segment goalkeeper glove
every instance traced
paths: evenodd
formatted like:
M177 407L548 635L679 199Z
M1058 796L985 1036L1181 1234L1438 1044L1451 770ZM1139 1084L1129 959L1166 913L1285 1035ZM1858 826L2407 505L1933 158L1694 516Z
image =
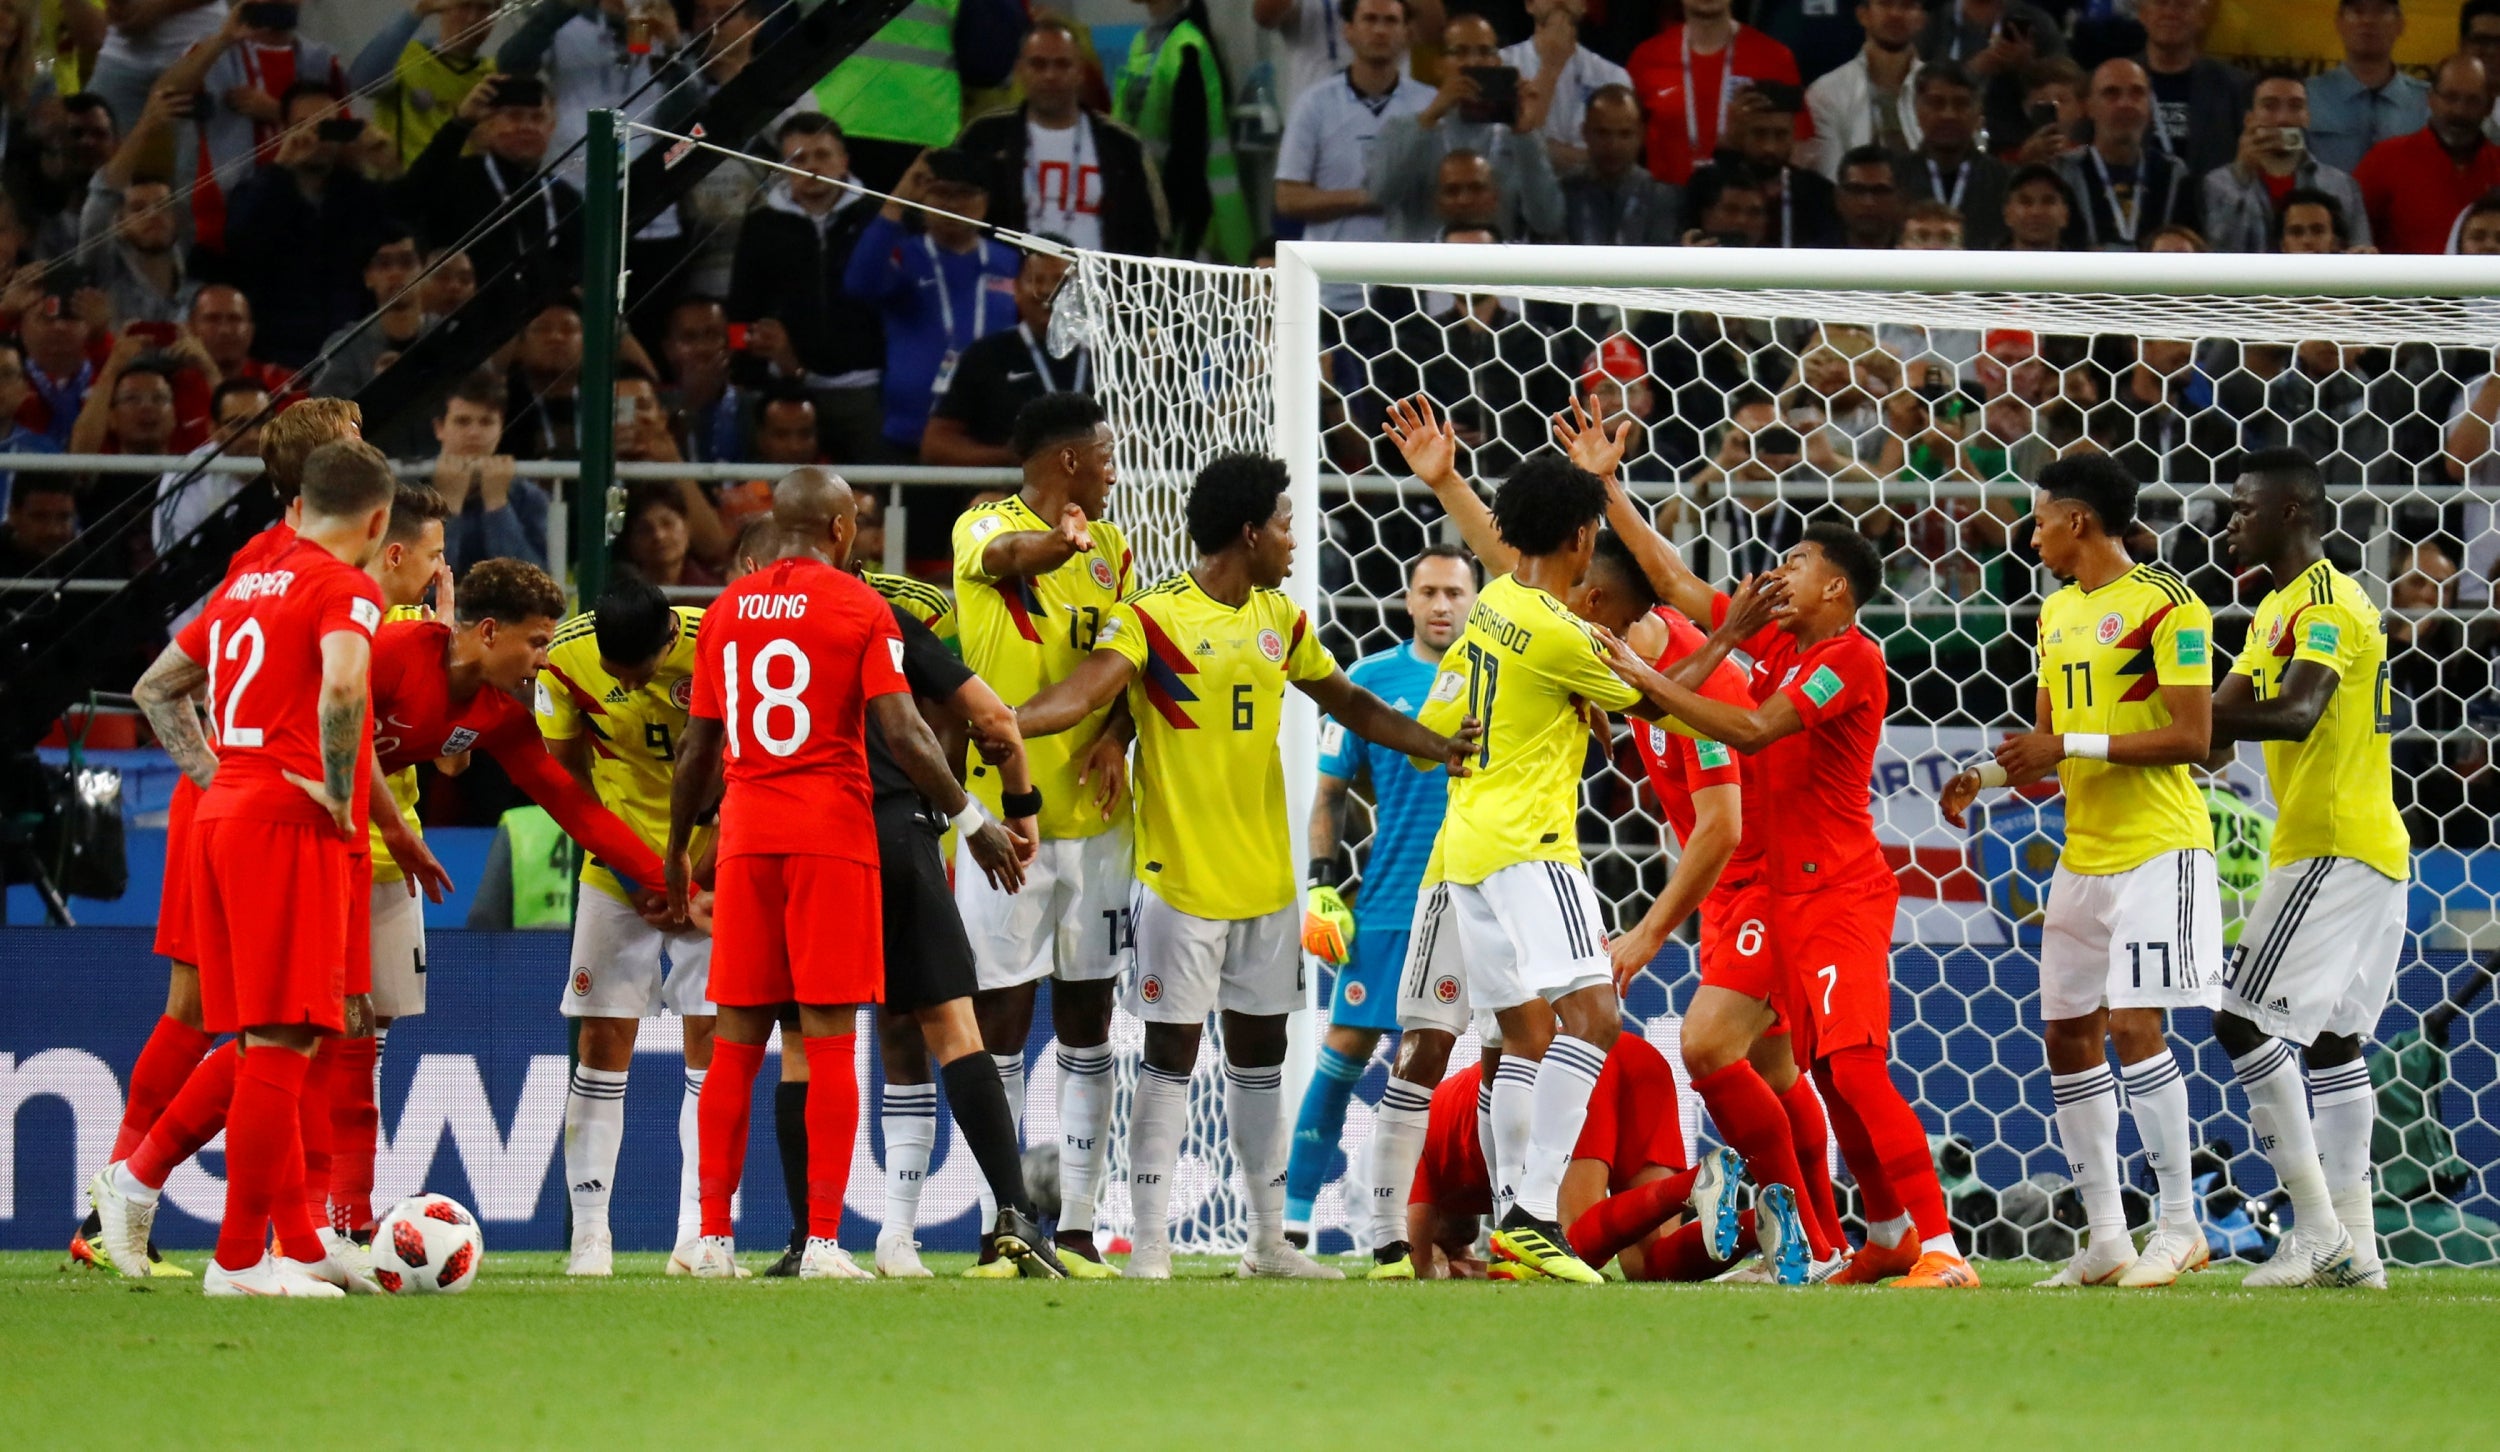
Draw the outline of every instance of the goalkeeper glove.
M1309 891L1302 935L1303 948L1333 966L1341 966L1348 960L1350 943L1355 933L1355 926L1351 911L1339 890L1332 886L1315 886Z

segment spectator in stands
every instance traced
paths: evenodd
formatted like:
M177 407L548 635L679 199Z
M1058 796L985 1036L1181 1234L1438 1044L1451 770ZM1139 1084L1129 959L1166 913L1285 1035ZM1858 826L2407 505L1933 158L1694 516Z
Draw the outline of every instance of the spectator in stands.
M1751 85L1773 80L1794 87L1803 84L1794 58L1780 42L1733 19L1732 0L1685 0L1682 23L1668 25L1632 52L1626 67L1648 113L1647 160L1654 176L1682 186L1698 166L1723 147L1723 133L1729 125L1731 100Z
M2348 218L2361 215L2357 210L2348 212L2339 198L2324 192L2297 188L2284 196L2275 214L2274 250L2289 255L2341 253L2352 249Z
M2075 199L2063 175L2054 167L2032 163L2016 170L2009 180L2003 212L2003 250L2026 251L2066 251L2076 209Z
M1960 0L1935 7L1917 46L1926 61L1953 60L1963 65L1984 86L1983 109L1989 135L2010 139L2029 135L2033 128L2025 123L2025 72L2040 62L2066 58L2066 37L2054 16L2028 0Z
M2145 49L2134 58L2147 75L2152 95L2148 149L2163 151L2185 163L2192 178L2229 164L2237 148L2254 81L2246 72L2202 54L2202 38L2211 19L2211 0L2138 0L2137 12L2146 34Z
M431 247L464 246L482 287L514 303L537 287L572 278L580 255L580 194L569 182L539 174L555 119L544 86L533 77L487 76L470 90L395 186L399 213L415 227L421 242ZM467 235L482 222L509 207L509 221L474 238ZM464 155L473 133L480 143L478 155Z
M1948 204L1930 199L1912 202L1905 208L1899 247L1903 250L1963 250L1967 244L1964 215Z
M418 0L383 24L349 65L348 79L354 93L371 97L374 125L389 139L403 170L412 163L471 89L491 71L491 62L481 53L494 28L498 8L488 0ZM435 40L419 40L419 29L429 17L435 21Z
M1836 203L1845 246L1863 249L1889 249L1897 246L1903 218L1903 204L1891 157L1882 147L1869 144L1850 151L1840 163Z
M1161 174L1171 212L1175 252L1184 257L1205 255L1217 261L1246 266L1254 238L1252 218L1232 147L1228 89L1211 35L1212 26L1203 0L1140 0L1148 14L1111 86L1114 118L1138 131Z
M817 109L837 124L850 143L850 161L864 185L888 194L924 149L947 146L963 124L966 89L997 86L1009 77L1026 23L1025 6L1012 0L960 0L946 9L904 14L877 32L870 42L885 54L873 65L840 65L813 89Z
M807 391L793 381L777 380L764 387L756 418L754 458L771 468L765 476L721 485L714 501L725 528L734 533L755 519L770 513L773 482L787 468L828 462L820 444L817 410Z
M877 214L877 202L832 184L850 178L846 138L829 118L802 112L783 120L776 133L783 165L806 170L809 177L779 176L741 228L726 316L746 328L747 352L769 374L813 391L829 451L846 462L883 458L883 407L879 386L886 353L878 308L847 293L844 278L862 234Z
M16 339L0 333L0 455L60 452L58 443L19 422L19 413L33 396L28 380L24 350ZM13 475L7 467L0 467L0 506L4 508Z
M259 380L239 375L220 382L212 395L211 408L214 430L210 440L191 452L184 467L158 476L152 525L152 541L155 552L161 557L249 483L250 476L195 468L198 463L217 456L258 458L261 431L270 410L271 393Z
M521 558L546 567L548 498L539 484L516 476L514 459L499 443L506 432L506 397L504 381L483 370L458 382L446 397L433 426L439 450L430 481L450 511L446 526L446 555L456 575L478 560L499 557Z
M2182 224L2172 224L2164 227L2151 238L2144 250L2157 253L2207 253L2214 250L2203 234L2196 229Z
M2455 245L2452 250L2458 255L2477 256L2500 256L2500 191L2488 192L2469 207L2459 220Z
M2371 149L2383 141L2419 131L2429 120L2429 86L2396 66L2393 51L2406 26L2400 0L2339 0L2334 24L2343 48L2342 63L2307 80L2310 117L2308 149L2321 163L2352 173Z
M1795 122L1803 97L1795 85L1766 81L1741 91L1730 107L1727 144L1696 172L1687 196L1688 208L1702 205L1697 199L1705 174L1736 159L1748 163L1765 195L1769 218L1763 245L1786 247L1840 246L1841 237L1834 184L1819 171L1790 164Z
M1325 84L1302 89L1286 121L1275 171L1274 208L1277 216L1302 223L1302 237L1316 241L1379 241L1389 236L1374 182L1374 141L1389 120L1420 114L1435 98L1434 90L1405 74L1410 37L1408 0L1344 0L1343 43L1352 59ZM1331 283L1323 285L1322 306L1335 313L1360 307L1364 292L1360 284Z
M1047 17L1036 22L1023 41L1015 73L1026 95L1022 105L973 120L955 141L956 148L988 163L992 171L990 221L1006 228L1063 235L1085 249L1145 256L1160 255L1171 233L1160 182L1137 134L1106 116L1088 112L1081 104L1084 79L1076 36L1067 22ZM1395 10L1402 0L1375 0Z
M1754 0L1747 8L1750 23L1789 49L1802 78L1823 76L1843 65L1860 52L1865 33L1852 8L1835 0ZM1606 53L1626 53L1657 27L1636 2L1608 6L1609 32L1638 20L1637 31Z
M1514 69L1522 86L1534 86L1546 104L1542 132L1553 171L1561 176L1585 165L1582 130L1589 101L1603 88L1630 85L1630 73L1582 43L1581 30L1587 19L1589 0L1526 0L1526 10L1535 27L1530 37L1500 50L1500 62Z
M739 150L756 156L724 156L678 200L677 212L688 246L675 286L637 301L631 314L635 327L656 345L664 336L667 316L680 292L718 299L726 297L731 285L737 243L745 218L753 211L774 174L761 164L760 156L772 153L769 128L759 128ZM688 66L697 67L688 88L708 100L746 68L761 30L776 6L765 0L695 0L689 20Z
M1698 168L1685 189L1686 206L1692 224L1682 239L1686 246L1772 246L1769 234L1775 182L1771 176L1738 156Z
M2483 62L2487 76L2500 76L2500 0L2465 0L2458 12L2459 50ZM2492 116L2486 120L2485 133L2500 142L2500 99L2495 99Z
M747 440L750 391L732 380L731 326L719 299L691 293L681 296L667 314L662 350L670 384L661 395L683 458L697 463L747 458L751 446Z
M76 247L79 216L93 175L116 151L119 133L114 110L99 94L80 91L61 101L56 124L44 129L34 161L13 169L10 190L30 237L34 256L60 256ZM130 98L130 115L136 117L148 94L143 88Z
M116 341L85 400L71 434L68 452L84 454L159 454L184 451L205 439L208 423L203 406L199 416L186 421L177 408L180 373L194 374L187 382L193 397L205 405L220 379L199 340L185 334L161 351L152 336L128 331Z
M1840 67L1814 81L1806 93L1813 133L1810 164L1837 181L1843 156L1859 147L1873 145L1895 154L1916 150L1922 136L1914 98L1914 81L1920 62L1914 45L1928 18L1921 0L1861 0L1855 10L1866 37L1859 54Z
M697 558L690 544L689 523L682 500L665 486L635 485L629 492L624 531L618 539L620 563L653 584L663 587L719 587L723 577Z
M569 459L578 457L576 427L580 372L583 356L583 330L579 308L569 300L547 304L523 327L516 344L499 415L501 452L523 459Z
M986 336L965 350L921 440L920 461L930 465L1011 466L1019 463L1008 446L1016 414L1027 404L1047 393L1091 391L1091 350L1080 347L1067 358L1054 357L1046 347L1053 300L1070 266L1066 260L1035 251L1024 256L1016 293L1019 321L1015 329Z
M2366 214L2360 190L2349 174L2320 161L2305 143L2309 122L2308 90L2298 76L2277 72L2258 81L2240 138L2238 154L2230 165L2211 170L2204 178L2204 231L2218 251L2257 252L2267 251L2277 229L2277 209L2294 190L2321 191L2335 198L2345 217L2360 219L2362 243L2368 243Z
M1644 123L1637 96L1627 85L1600 90L1589 100L1582 130L1585 167L1562 180L1566 240L1583 245L1676 246L1683 230L1683 197L1679 188L1658 180L1639 164Z
M455 248L421 246L419 255L421 260L420 291L425 311L436 318L449 317L467 304L477 293L477 278L475 269L466 252Z
M1505 117L1481 98L1468 69L1502 65L1493 27L1483 17L1470 14L1452 19L1445 31L1442 86L1420 112L1383 121L1372 153L1371 192L1381 206L1390 240L1429 241L1442 236L1434 210L1435 185L1443 157L1458 151L1474 152L1487 160L1499 188L1498 225L1506 237L1559 235L1564 222L1561 196L1541 134L1546 100L1533 83L1518 88L1516 110Z
M2196 226L2201 218L2202 192L2193 173L2172 153L2147 148L2146 139L2151 126L2152 96L2144 69L2132 60L2106 60L2094 73L2086 107L2092 124L2092 141L2079 152L2057 163L2071 190L2082 199L2077 218L2080 245L2088 250L2129 251L2142 249L2156 232L2174 223Z
M363 125L320 89L299 87L289 91L285 100L287 126L272 159L236 186L225 221L234 276L254 305L260 353L287 368L302 368L336 330L363 318L373 306L364 278L365 266L385 237L398 232L388 190L365 175L357 141L344 133L362 133Z
M681 463L685 461L669 426L669 419L656 378L638 363L620 362L615 383L614 425L616 457L621 461L639 463ZM696 559L715 569L727 563L732 537L708 496L694 479L686 477L665 481L639 481L637 485L671 493L683 522L689 550Z
M79 527L77 490L71 475L27 474L19 477L9 495L4 523L0 523L0 579L51 578L59 568L48 564L51 556L68 547L77 536ZM99 556L83 562L84 567L70 573L89 576L109 575L115 562Z
M184 315L200 284L188 274L177 245L179 226L172 190L160 179L131 179L116 168L128 160L127 147L95 175L82 216L81 245L91 271L92 282L108 297L116 324L170 324ZM145 126L133 132L133 142L145 142L152 130Z
M2500 184L2500 150L2481 131L2492 101L2482 62L2461 53L2443 60L2435 73L2429 99L2429 120L2424 129L2378 143L2355 170L2375 244L2388 253L2427 254L2447 251L2460 213L2484 192Z
M915 458L931 408L966 349L983 336L1015 327L1015 291L1022 258L1007 244L984 238L975 225L985 217L989 198L986 165L968 154L948 148L932 151L908 170L890 201L862 232L848 262L843 285L853 299L879 307L884 320L886 354L882 377L885 443ZM925 203L926 232L916 238L904 230L905 202Z
M1444 155L1436 171L1434 196L1435 217L1442 229L1441 236L1446 240L1448 227L1457 226L1498 231L1501 213L1499 184L1489 160L1480 153L1460 149Z
M863 487L855 491L856 520L852 559L882 567L887 548L885 495L879 489Z
M2090 125L2085 103L2090 81L2073 61L2063 56L2033 65L2022 74L2021 84L2024 112L2013 134L2022 138L2020 144L2005 149L2009 165L2050 164L2077 151ZM1996 121L1989 122L1993 135Z
M167 71L163 85L191 90L190 76L199 73L197 88L205 93L195 121L202 164L190 201L193 231L198 247L212 254L239 253L227 236L229 192L273 157L281 137L299 124L298 93L337 101L347 95L346 69L328 45L301 38L297 31L298 7L289 0L263 0L251 5L236 4L218 33ZM305 108L314 119L329 113L326 107Z
M216 35L229 16L215 0L161 0L153 4L104 5L108 28L89 75L87 96L109 109L104 118L109 125L125 125L139 114L162 74L196 44ZM109 134L80 171L93 170L113 148ZM71 115L82 115L81 96L70 97ZM77 192L83 195L84 175Z
M43 276L41 294L22 312L19 328L29 392L15 416L19 425L47 440L56 452L68 448L73 428L97 376L102 354L91 351L91 324L78 310L80 294L89 292L75 268L58 268Z
M690 111L695 97L670 98L686 77L677 55L684 42L676 9L668 4L628 4L626 0L538 0L519 27L497 48L495 70L504 75L535 75L544 82L555 111L549 151L568 158L558 163L567 181L579 186L586 166L576 145L586 134L588 113L595 109L631 110L639 117L647 110L655 124L669 125L669 113ZM640 151L650 138L629 139L628 154Z
M1914 150L1894 154L1895 176L1904 201L1937 200L1976 224L1967 242L1973 247L1988 248L1997 242L2009 168L1979 148L1980 107L1977 87L1970 74L1955 61L1936 61L1921 66L1911 84L1918 137Z
M1352 32L1359 22L1347 16L1344 0L1251 0L1254 22L1274 36L1273 47L1282 54L1275 87L1279 114L1289 118L1310 91L1352 65L1357 47ZM1437 43L1446 21L1444 0L1412 0L1400 8L1400 20L1414 36ZM1403 53L1398 64L1402 75L1407 71Z
M373 313L370 323L362 318L344 324L324 341L319 351L329 359L318 386L322 393L352 396L372 381L389 359L402 355L440 320L426 310L424 290L416 284L421 265L414 237L403 225L387 221L363 267L362 282Z

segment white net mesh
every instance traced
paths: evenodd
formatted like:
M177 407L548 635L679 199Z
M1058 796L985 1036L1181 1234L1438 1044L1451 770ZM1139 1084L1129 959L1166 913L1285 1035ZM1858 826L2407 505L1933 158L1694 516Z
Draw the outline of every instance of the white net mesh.
M2221 645L2235 654L2263 584L2238 578L2220 537L2223 491L2244 452L2290 442L2324 461L2341 517L2329 549L2388 610L2399 796L2417 848L2412 921L2396 995L2369 1050L2379 1091L2379 1223L2389 1255L2402 1263L2481 1263L2500 1258L2500 1213L2484 1174L2500 1157L2499 1018L2478 956L2500 944L2499 780L2488 742L2500 710L2490 673L2500 460L2492 450L2500 305L2446 298L1524 287L1328 287L1319 438L1276 437L1270 425L1275 312L1269 274L1086 257L1078 273L1104 397L1121 431L1119 512L1161 573L1186 563L1178 510L1193 466L1224 447L1319 452L1324 536L1316 553L1323 639L1344 664L1404 641L1404 568L1425 543L1451 536L1436 504L1379 438L1385 403L1421 391L1454 417L1476 478L1488 484L1549 439L1546 417L1580 390L1639 427L1625 479L1704 576L1723 581L1771 563L1810 521L1845 519L1884 547L1888 595L1865 615L1893 670L1892 709L1873 787L1879 831L1904 886L1893 959L1896 1069L1936 1140L1956 1219L1982 1255L2065 1256L2081 1219L2053 1144L2037 999L2037 906L2062 825L2055 799L2002 799L1971 834L1949 828L1932 807L1944 774L2029 713L2036 610L2055 582L2014 547L2032 476L2061 453L2101 449L2147 480L2139 551L2169 561L2214 608ZM2275 1232L2273 1174L2249 1148L2244 1103L2199 1011L2176 1022L2204 1156L2201 1208L2217 1250L2262 1258ZM1619 929L1642 914L1672 868L1673 850L1627 737L1589 762L1579 829L1590 872ZM1180 1245L1237 1243L1240 1210L1213 1053L1202 1057L1175 1211ZM2210 788L2222 834L2226 906L2254 893L2263 849L2230 851L2271 808L2254 747ZM1667 1036L1695 981L1688 927L1630 996L1629 1018ZM1359 1163L1382 1068L1373 1066L1318 1205L1323 1247L1342 1247L1343 1172ZM1360 786L1345 830L1359 866L1370 825ZM1117 1157L1138 1043L1124 1024ZM2131 1182L2150 1188L2131 1124L2123 1132ZM1126 1230L1124 1192L1113 1189L1103 1218Z

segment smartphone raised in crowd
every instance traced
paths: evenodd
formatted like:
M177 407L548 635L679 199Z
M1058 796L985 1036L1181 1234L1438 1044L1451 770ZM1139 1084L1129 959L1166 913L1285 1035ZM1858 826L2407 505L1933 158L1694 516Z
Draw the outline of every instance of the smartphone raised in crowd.
M1464 72L1476 85L1477 99L1461 108L1464 119L1474 122L1514 126L1518 118L1518 69L1508 66L1472 66L1464 68Z
M258 29L292 31L298 26L299 6L289 0L247 0L240 7L240 17L245 25Z

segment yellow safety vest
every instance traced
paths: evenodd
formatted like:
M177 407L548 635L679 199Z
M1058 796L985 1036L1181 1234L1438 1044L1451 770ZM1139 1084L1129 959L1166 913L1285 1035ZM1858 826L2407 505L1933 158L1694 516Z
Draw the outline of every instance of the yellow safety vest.
M1177 250L1186 255L1203 245L1216 259L1242 266L1248 264L1254 239L1250 213L1241 189L1231 144L1226 100L1211 41L1194 23L1183 19L1170 30L1159 47L1151 45L1147 33L1140 31L1113 86L1114 118L1136 130L1153 149L1158 164L1167 164L1173 98L1184 69L1194 66L1199 70L1205 107L1208 148L1205 173L1212 207L1206 238L1176 238Z
M899 17L888 23L814 88L819 110L839 123L848 136L932 146L950 145L962 124L963 96L954 54L953 31L960 0L915 0Z

